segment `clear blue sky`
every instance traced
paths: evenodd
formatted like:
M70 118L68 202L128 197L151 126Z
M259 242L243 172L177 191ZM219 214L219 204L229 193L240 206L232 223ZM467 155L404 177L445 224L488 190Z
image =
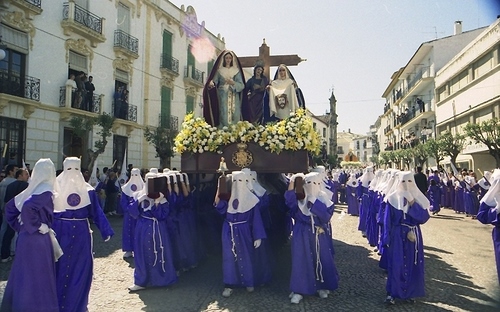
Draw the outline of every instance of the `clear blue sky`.
M421 43L453 34L455 21L460 20L465 31L491 25L500 13L500 0L314 0L259 0L247 1L213 0L172 0L176 6L194 6L199 23L205 20L205 27L215 35L220 33L225 39L226 47L234 51L238 57L258 55L258 50L264 37L273 54L296 54L308 60L290 68L304 94L307 106L314 114L324 114L329 108L329 98L333 87L338 106L339 124L338 131L351 129L354 133L365 134L383 111L384 100L381 96L390 82L391 75L407 63ZM271 68L271 75L275 73L276 68Z

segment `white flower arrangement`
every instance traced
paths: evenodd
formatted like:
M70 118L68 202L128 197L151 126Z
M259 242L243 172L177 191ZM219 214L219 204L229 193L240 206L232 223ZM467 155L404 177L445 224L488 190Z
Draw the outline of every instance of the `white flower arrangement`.
M306 150L316 155L320 154L321 146L321 140L319 134L314 130L312 119L306 115L305 109L299 109L288 118L274 123L269 123L265 125L255 125L247 121L241 121L235 124L230 125L221 129L211 126L202 118L194 118L193 113L186 115L180 131L174 141L174 151L181 154L186 152L191 153L216 152L220 150L224 146L233 143L247 143L252 142L271 152L279 154L283 151L291 151Z

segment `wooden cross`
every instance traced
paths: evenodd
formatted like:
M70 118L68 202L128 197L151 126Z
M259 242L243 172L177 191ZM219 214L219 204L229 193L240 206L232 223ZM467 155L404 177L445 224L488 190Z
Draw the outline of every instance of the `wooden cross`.
M238 57L239 60L243 68L254 67L257 61L263 62L264 67L264 74L270 81L274 78L270 76L270 66L277 66L281 64L284 64L288 66L296 66L301 62L306 60L299 57L297 54L293 55L270 55L270 49L267 45L264 38L262 44L259 49L259 56Z

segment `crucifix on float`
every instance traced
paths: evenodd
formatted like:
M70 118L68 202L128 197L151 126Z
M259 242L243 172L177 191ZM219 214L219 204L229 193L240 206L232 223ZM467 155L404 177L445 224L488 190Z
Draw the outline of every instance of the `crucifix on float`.
M293 55L270 55L270 49L267 45L264 38L262 44L259 49L259 56L238 57L242 67L245 68L254 67L257 61L263 62L264 66L264 75L272 81L272 77L270 77L270 66L279 66L280 64L284 64L288 66L296 66L301 62L306 60L299 57L297 54Z

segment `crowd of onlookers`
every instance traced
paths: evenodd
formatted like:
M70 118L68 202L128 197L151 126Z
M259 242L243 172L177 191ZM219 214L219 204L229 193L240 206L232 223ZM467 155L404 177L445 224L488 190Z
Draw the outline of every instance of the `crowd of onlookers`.
M83 72L78 72L77 74L71 73L68 80L66 82L65 86L71 86L73 91L72 94L71 107L93 112L94 108L93 102L95 87L93 83L93 76L87 76L87 74Z

